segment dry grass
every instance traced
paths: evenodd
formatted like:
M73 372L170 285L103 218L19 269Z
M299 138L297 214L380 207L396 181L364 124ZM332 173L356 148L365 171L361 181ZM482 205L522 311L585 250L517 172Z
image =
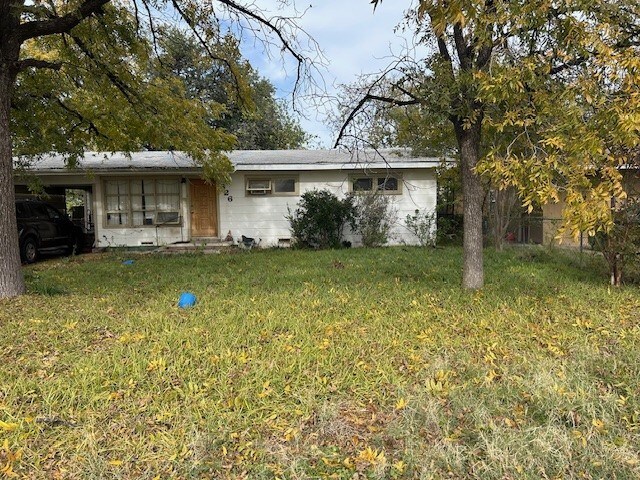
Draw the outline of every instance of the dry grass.
M460 249L396 248L318 252L273 251L213 256L136 256L134 265L122 265L123 255L90 256L49 261L26 269L30 295L0 304L0 475L33 478L583 478L637 478L640 473L640 408L639 399L640 294L637 285L611 291L598 259L580 259L536 249L487 252L488 285L481 293L467 293L459 290ZM183 311L175 307L182 290L194 291L200 300L195 308Z

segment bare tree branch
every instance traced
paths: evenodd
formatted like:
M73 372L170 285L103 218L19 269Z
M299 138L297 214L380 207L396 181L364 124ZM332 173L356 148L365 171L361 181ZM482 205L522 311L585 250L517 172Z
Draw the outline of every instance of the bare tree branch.
M69 35L80 49L96 66L102 70L110 81L122 94L131 105L135 106L134 98L135 94L123 80L118 77L110 68L97 58L97 57L80 38L74 35Z
M17 29L16 36L18 42L22 43L26 40L43 36L68 32L82 21L90 16L99 12L110 0L85 0L77 9L65 15L44 20L30 21L20 24Z
M402 93L415 100L418 101L419 99L416 95L405 88L399 83L401 82L397 82L392 84L393 87L397 89Z
M440 55L448 64L452 66L452 58L448 50L445 39L444 40L443 36L438 36L437 38L437 42Z
M158 44L155 25L154 26L153 16L150 9L149 5L146 1L142 1L143 5L145 8L149 22L149 28L151 32L153 44L153 48L157 58L161 58L158 52ZM136 5L136 12L137 10L137 1L133 1L134 5Z
M27 58L29 59L24 59L17 62L14 65L15 70L19 72L29 68L45 68L58 71L62 66L62 64L57 62L52 62L31 58Z
M472 68L472 57L471 59L472 50L471 46L467 45L461 25L458 23L456 23L453 28L454 32L454 40L459 61L460 61L460 65L463 70L468 70Z
M240 80L237 75L237 73L228 59L215 55L206 41L197 29L193 21L186 13L177 0L171 0L174 7L180 15L187 23L200 44L205 50L210 58L215 61L218 61L225 64L234 79L234 85L239 102L245 103L245 100L241 94L240 87Z
M288 51L296 60L298 63L298 74L301 74L301 68L304 63L304 58L292 46L283 33L281 29L276 26L273 22L253 12L242 5L239 4L232 0L217 0L221 3L236 11L241 13L263 25L276 35L282 44L284 50Z
M93 122L82 115L81 113L65 104L62 100L56 99L59 106L63 109L77 118L81 122L73 127L74 128L78 127L82 124L86 124L89 132L93 132L97 136L109 140L109 137L102 133Z
M216 0L220 3L226 6L231 10L245 16L246 19L256 22L264 27L278 38L281 45L281 50L289 53L296 60L296 78L293 92L294 102L301 83L303 79L303 71L306 61L305 57L299 52L294 47L290 39L286 38L284 29L276 24L277 20L283 20L283 17L276 17L275 21L264 17L252 11L246 7L238 3L234 0Z
M580 56L576 58L564 63L551 68L549 71L549 75L554 75L562 72L572 67L578 66L582 64L587 61L587 57L583 56Z
M346 120L344 122L341 128L334 145L334 149L339 146L342 139L345 135L346 130L353 120L366 104L373 101L378 101L396 106L406 106L419 104L421 102L417 99L403 100L373 94L369 91L358 103L356 107L352 109Z

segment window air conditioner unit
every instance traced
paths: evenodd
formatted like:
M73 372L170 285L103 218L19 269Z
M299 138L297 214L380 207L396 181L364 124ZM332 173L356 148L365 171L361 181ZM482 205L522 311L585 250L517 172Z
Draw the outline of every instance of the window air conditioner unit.
M271 180L247 180L247 186L246 191L251 195L264 195L271 191Z

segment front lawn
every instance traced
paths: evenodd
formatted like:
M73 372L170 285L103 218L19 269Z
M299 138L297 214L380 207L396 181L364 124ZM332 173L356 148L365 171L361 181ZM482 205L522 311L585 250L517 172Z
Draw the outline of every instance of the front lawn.
M638 286L610 289L605 268L597 259L531 248L486 253L487 287L477 294L460 291L461 249L388 248L310 252L281 250L215 255L164 256L111 254L51 260L25 269L30 294L16 300L0 302L0 475L34 478L497 478L637 478L640 473L640 292ZM186 311L175 307L181 291L196 293L198 305Z

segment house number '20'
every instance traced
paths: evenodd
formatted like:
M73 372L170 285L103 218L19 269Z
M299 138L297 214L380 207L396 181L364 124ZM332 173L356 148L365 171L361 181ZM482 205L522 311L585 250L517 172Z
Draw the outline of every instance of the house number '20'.
M228 203L233 201L233 196L229 194L229 190L225 190L224 193L224 194L227 198Z

